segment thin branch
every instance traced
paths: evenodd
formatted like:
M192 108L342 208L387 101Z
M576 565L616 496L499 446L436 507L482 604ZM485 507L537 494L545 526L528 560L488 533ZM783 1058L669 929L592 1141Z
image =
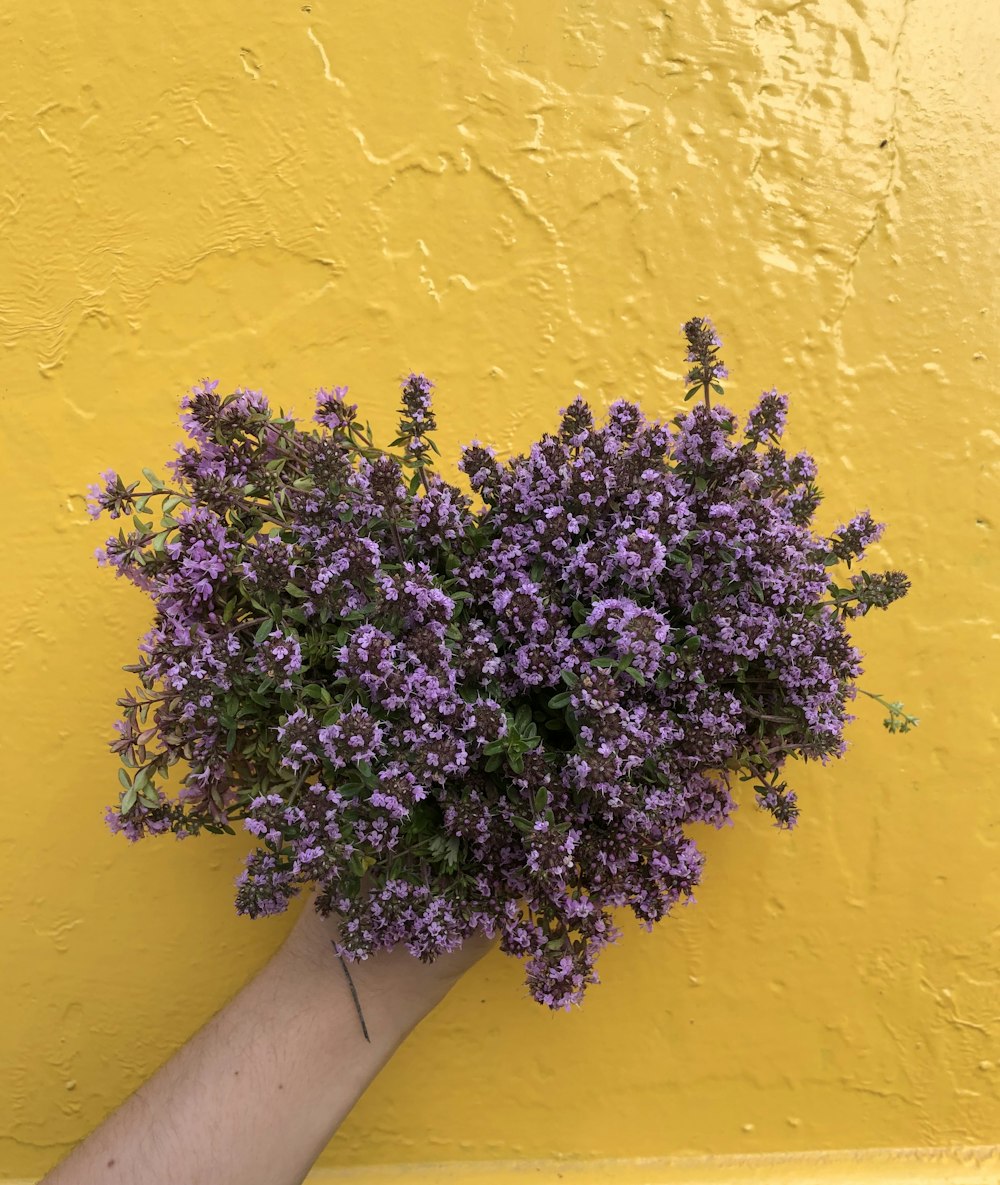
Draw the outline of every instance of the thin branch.
M346 963L342 956L338 955L339 960L344 971L357 1012L361 1026L362 1032L365 1039L368 1043L371 1043L365 1020L358 995L354 984ZM334 946L334 944L331 939L331 945Z

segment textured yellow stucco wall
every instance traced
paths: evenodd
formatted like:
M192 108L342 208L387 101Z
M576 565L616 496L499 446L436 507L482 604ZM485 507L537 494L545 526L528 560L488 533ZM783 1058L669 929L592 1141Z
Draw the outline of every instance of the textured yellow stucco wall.
M303 415L317 386L348 383L387 439L400 375L413 366L435 377L445 464L474 434L516 451L547 427L577 389L601 404L630 395L661 416L679 403L680 320L696 311L716 318L733 375L726 400L741 412L772 382L793 393L791 443L818 456L827 525L867 505L891 526L878 558L912 574L912 596L857 626L872 689L900 696L924 721L914 735L892 739L864 704L842 763L799 773L803 820L794 834L776 833L748 802L731 829L705 836L709 859L698 902L647 936L635 926L600 962L603 981L577 1013L552 1015L528 1000L515 962L491 955L410 1040L335 1138L322 1163L661 1156L987 1143L1000 1139L1000 799L996 783L1000 620L995 292L998 8L985 0L512 0L466 4L189 0L138 6L16 0L0 13L0 424L5 507L0 632L0 928L4 1006L0 1029L0 1175L39 1175L204 1022L278 945L290 920L238 921L230 903L243 841L149 841L133 848L105 833L102 807L116 796L116 762L105 747L148 604L91 559L105 532L87 520L81 494L98 469L158 465L172 453L180 395L203 374L258 389Z

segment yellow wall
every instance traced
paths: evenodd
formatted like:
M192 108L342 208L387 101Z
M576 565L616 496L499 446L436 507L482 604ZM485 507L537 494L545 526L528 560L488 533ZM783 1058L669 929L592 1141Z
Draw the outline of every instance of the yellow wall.
M709 860L698 902L648 936L636 927L600 961L604 981L578 1013L552 1015L528 1000L515 962L491 956L407 1044L331 1145L322 1163L570 1157L628 1158L993 1142L1000 1138L1000 798L997 791L998 479L995 180L997 7L979 0L507 0L503 3L205 0L140 5L14 1L0 16L0 421L4 493L0 945L6 965L0 1067L0 1175L39 1175L173 1051L270 955L290 920L238 921L230 904L243 841L147 841L134 849L104 832L103 807L116 796L116 761L105 748L148 603L91 559L106 532L86 519L81 493L99 469L160 465L178 438L178 397L203 374L257 388L304 415L318 385L347 384L388 434L400 374L421 368L436 378L445 463L475 434L515 450L541 432L578 388L598 402L637 395L651 414L672 413L681 392L679 321L697 311L717 319L734 376L726 397L741 413L772 382L793 393L791 443L816 453L827 498L824 525L867 505L891 525L878 558L912 574L911 598L858 624L871 689L899 695L924 721L911 737L885 736L874 704L850 730L850 754L833 768L801 771L802 827L779 834L748 803L730 830L705 836Z

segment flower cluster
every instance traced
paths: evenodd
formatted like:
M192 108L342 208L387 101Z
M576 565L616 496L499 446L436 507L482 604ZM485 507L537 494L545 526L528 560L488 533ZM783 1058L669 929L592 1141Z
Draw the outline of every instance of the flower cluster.
M252 916L280 912L304 886L316 886L318 909L342 914L340 954L356 959L399 944L424 961L456 948L476 929L499 938L501 950L524 961L530 994L548 1007L569 1007L596 981L596 955L619 935L613 910L627 908L648 927L693 893L704 863L690 825L728 823L741 780L781 827L793 825L799 806L780 775L790 758L825 761L840 754L861 661L845 630L850 618L900 598L909 587L902 573L856 574L842 588L829 569L857 562L883 529L863 513L825 538L809 526L819 500L812 458L782 451L787 397L766 391L740 432L734 414L709 400L724 374L712 323L696 317L683 326L703 403L668 424L649 421L634 402L614 402L602 427L580 397L567 406L557 428L508 461L474 441L459 462L473 496L432 472L432 383L411 373L403 384L398 454L378 449L341 388L318 392L312 427L275 414L259 391L219 395L216 382L202 381L183 402L189 444L179 447L170 484L145 469L146 486L107 473L92 493L93 511L131 520L99 557L150 595L156 616L132 667L140 686L120 700L121 797L108 821L132 840L149 833L231 832L240 822L259 842L237 884L237 909ZM185 770L173 798L162 785L176 763Z
M724 393L719 380L728 377L729 371L717 356L722 344L710 319L695 316L681 326L688 345L686 360L694 364L685 376L685 383L691 388L685 397L689 399L703 389L706 408L710 405L710 388L719 394ZM768 405L762 402L757 418L766 417ZM750 435L756 431L755 426L752 422L749 428Z

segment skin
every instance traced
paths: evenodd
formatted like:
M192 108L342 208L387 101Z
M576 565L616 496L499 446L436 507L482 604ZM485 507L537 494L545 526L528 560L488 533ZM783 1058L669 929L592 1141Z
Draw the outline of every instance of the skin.
M477 934L458 951L425 965L400 948L348 965L371 1041L366 1041L346 976L329 943L336 935L336 918L323 919L307 905L283 946L262 971L132 1096L45 1178L42 1185L177 1185L298 1185L353 1106L410 1031L440 1002L465 971L490 949L494 941Z

